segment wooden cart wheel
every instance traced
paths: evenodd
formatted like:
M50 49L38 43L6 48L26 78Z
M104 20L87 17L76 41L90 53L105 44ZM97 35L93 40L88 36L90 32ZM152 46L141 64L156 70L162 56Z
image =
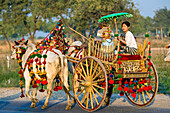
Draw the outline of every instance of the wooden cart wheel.
M97 110L102 104L106 96L107 88L107 76L106 71L103 65L100 61L100 60L92 56L87 56L89 57L85 57L82 59L80 61L76 66L75 71L73 77L73 91L77 102L81 108L87 111L91 112Z
M151 65L151 74L152 78L151 79L150 86L152 86L152 90L144 90L141 92L137 91L136 96L136 98L134 98L127 92L125 92L125 94L130 102L133 104L137 106L142 106L140 107L150 105L154 99L154 98L156 95L158 88L158 79L157 72L155 67L153 63L152 63L153 65ZM146 78L147 82L146 84L145 85L146 86L147 83L147 87L149 84L149 78ZM146 61L146 65L148 62L149 61ZM142 87L144 87L144 85L143 83Z

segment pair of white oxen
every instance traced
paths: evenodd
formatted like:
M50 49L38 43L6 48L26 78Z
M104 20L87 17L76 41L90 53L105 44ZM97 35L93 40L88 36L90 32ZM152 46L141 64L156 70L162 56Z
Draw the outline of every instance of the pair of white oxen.
M47 96L43 106L42 105L42 109L46 109L47 108L49 99L52 92L52 85L53 81L57 75L58 76L60 77L63 84L63 88L67 96L67 102L66 110L72 109L71 108L71 98L73 99L72 102L73 103L75 102L75 98L69 94L68 76L68 66L72 73L73 72L71 63L68 63L67 60L66 56L62 54L60 50L54 49L53 49L57 54L53 53L55 52L48 51L47 54L46 64L47 80L48 84L47 85ZM29 75L28 66L27 66L24 73L23 73L25 80L25 92L26 96L30 98L31 102L32 102L30 107L33 108L35 108L37 102L38 103L39 102L37 98L36 97L37 92L37 88L33 88L32 97L29 93L30 88L31 78ZM27 45L27 44L24 43L23 45L17 45L14 47L22 47L27 48L25 53L23 54L22 59L22 65L23 67L28 57L36 48L36 46L35 45L31 43ZM80 46L83 44L79 41L76 41L71 44L72 47L69 48L68 53L68 54L72 52L75 49L73 46ZM11 56L11 59L16 59L16 52L15 49ZM33 62L33 71L36 72L35 62ZM37 79L39 79L41 78L36 74L35 75ZM75 53L72 53L71 56L72 57L74 57ZM43 53L44 55L46 52L46 50L44 50ZM44 59L42 58L41 60L43 61ZM82 54L81 52L80 55Z

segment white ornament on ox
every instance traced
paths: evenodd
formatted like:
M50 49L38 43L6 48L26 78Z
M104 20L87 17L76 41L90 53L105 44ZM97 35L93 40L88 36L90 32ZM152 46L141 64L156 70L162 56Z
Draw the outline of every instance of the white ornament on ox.
M69 94L68 77L68 69L67 58L62 54L60 50L54 49L53 49L57 54L54 53L50 51L47 52L46 66L47 78L47 83L48 81L47 88L47 96L43 106L42 109L46 109L47 108L49 99L52 92L52 84L55 77L59 75L63 84L63 88L67 96L67 102L66 110L67 110L71 109L71 105L70 96L73 97ZM30 98L31 102L32 102L30 107L35 108L35 103L39 102L37 98L36 97L37 90L38 89L34 88L33 89L32 97L29 93L30 88L31 78L29 75L28 66L27 66L23 74L23 75L25 79L25 90L26 96ZM27 48L25 53L23 54L22 59L22 65L23 67L28 57L36 48L36 46L35 45L31 43L27 45L28 44L21 45L15 41L16 45L15 44L14 48L19 47L17 48L23 47L23 46ZM16 54L17 54L15 50L14 50L11 56L11 59L16 59ZM36 72L35 61L33 64L33 71ZM36 78L39 79L41 78L37 75L39 74L35 74ZM46 50L44 50L43 54L45 54ZM43 61L44 59L45 58L40 59Z
M170 62L170 44L165 47L169 50L168 51L166 57L165 56L164 61L169 62Z

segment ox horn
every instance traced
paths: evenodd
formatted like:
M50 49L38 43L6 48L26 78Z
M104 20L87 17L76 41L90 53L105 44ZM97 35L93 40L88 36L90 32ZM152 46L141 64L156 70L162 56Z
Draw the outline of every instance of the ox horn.
M16 45L19 45L19 42L15 41L14 41Z
M23 43L26 45L28 44L28 39L26 42Z

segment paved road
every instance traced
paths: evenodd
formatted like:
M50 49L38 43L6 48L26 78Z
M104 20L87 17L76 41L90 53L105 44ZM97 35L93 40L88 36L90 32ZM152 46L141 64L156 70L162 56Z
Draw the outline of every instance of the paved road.
M69 113L83 113L87 112L83 110L77 105L79 104L75 104L72 106L72 110L66 111L65 108L67 104L66 99L66 97L63 91L53 92L53 94L51 96L49 104L48 109L44 110L40 110L43 105L45 99L46 93L47 92L42 93L38 93L38 97L37 97L40 101L41 102L37 103L36 108L30 108L30 105L31 103L27 97L23 98L19 98L20 92L19 94L19 89L1 89L0 87L0 113L20 113L24 112L29 113L37 113L41 112L58 113L62 113L66 112ZM128 102L126 99L126 97L120 97L119 95L115 94L113 94L111 98L111 103L109 106L100 108L96 113L140 113L170 113L170 96L161 94L157 94L155 101L151 106L147 107L136 107L128 103Z

